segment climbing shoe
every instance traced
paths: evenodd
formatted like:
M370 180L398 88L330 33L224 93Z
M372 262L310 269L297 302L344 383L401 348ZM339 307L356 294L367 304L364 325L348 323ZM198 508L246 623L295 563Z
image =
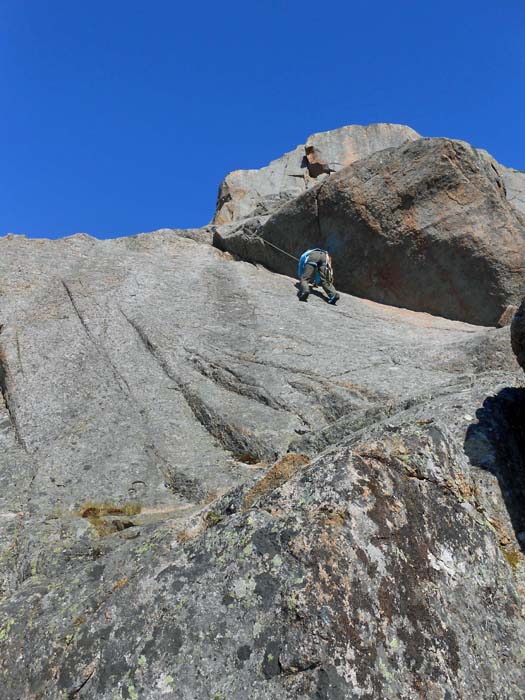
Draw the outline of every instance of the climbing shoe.
M340 297L339 293L331 296L328 299L328 303L332 305L335 305L339 299Z
M308 298L308 293L306 292L299 291L297 295L300 302L301 301L306 302Z

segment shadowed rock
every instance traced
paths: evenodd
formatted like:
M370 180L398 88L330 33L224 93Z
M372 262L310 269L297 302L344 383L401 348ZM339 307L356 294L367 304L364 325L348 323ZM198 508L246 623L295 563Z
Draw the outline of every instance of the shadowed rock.
M501 518L494 519L494 525L498 526L500 543L509 544L514 543L514 557L520 549L525 551L525 432L524 428L525 412L525 388L506 388L486 399L476 412L477 422L468 427L465 442L465 450L472 464L497 476L512 528ZM507 555L512 558L512 548L508 548Z
M516 357L518 363L525 371L525 297L514 315L511 324L511 341L512 349Z

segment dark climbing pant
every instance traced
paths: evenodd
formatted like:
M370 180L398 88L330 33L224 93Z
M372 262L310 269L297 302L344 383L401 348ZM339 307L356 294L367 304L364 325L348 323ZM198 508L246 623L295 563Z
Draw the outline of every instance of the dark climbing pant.
M300 293L308 295L310 291L309 285L314 283L316 271L319 271L322 286L326 294L331 297L337 294L336 290L332 284L326 279L326 253L319 251L314 251L309 255L308 260L304 267L300 281Z

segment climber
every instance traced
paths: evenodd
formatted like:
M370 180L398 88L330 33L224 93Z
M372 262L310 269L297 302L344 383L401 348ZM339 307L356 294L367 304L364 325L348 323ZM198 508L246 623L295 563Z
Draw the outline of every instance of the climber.
M298 274L300 282L298 297L300 301L307 301L310 291L309 285L319 284L319 281L328 297L328 303L335 305L341 296L336 291L333 285L333 273L330 256L326 250L319 248L315 248L306 251L300 258L298 268Z

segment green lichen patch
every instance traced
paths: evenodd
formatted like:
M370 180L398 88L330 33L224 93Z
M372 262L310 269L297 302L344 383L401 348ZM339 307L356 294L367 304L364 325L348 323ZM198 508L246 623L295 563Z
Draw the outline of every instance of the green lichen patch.
M502 547L501 546L501 550L507 561L514 571L516 570L519 563L523 558L523 554L518 550L514 549L510 550L507 550Z
M208 527L212 527L218 524L223 518L221 514L214 511L208 511L204 518L206 523Z
M1 627L0 628L0 641L2 641L8 638L12 627L16 620L12 619L8 619L6 623Z

